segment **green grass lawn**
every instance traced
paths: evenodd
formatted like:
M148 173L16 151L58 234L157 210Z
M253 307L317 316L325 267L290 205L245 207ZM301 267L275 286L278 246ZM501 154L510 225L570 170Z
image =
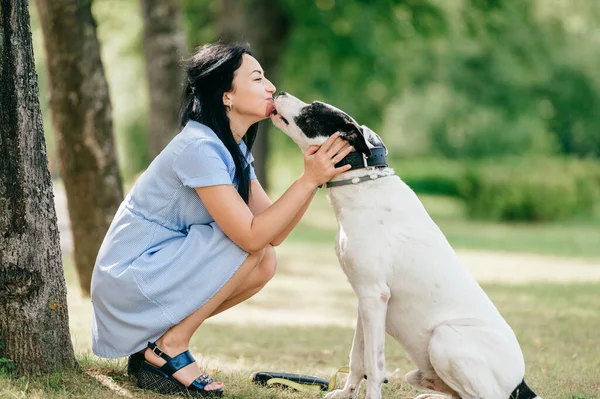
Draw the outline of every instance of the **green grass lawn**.
M333 249L336 222L322 190L298 227L278 250L279 265L276 277L258 295L241 305L206 322L195 335L190 348L204 367L225 383L226 398L305 398L319 396L277 389L256 387L248 381L252 371L283 371L329 378L333 371L346 364L352 340L356 298L337 263ZM545 399L600 399L600 282L527 283L511 285L503 281L482 284L486 291L517 334L525 355L528 384ZM531 253L589 259L592 268L600 258L600 223L595 219L540 225L486 223L467 220L461 201L444 197L421 196L427 209L455 247L500 252ZM134 380L125 375L125 359L106 360L90 355L90 300L81 297L72 266L68 257L65 261L65 272L68 285L71 332L80 367L79 371L65 371L42 377L16 380L0 375L0 398L155 398L159 396L137 389ZM417 392L403 382L403 375L414 368L399 345L388 338L386 356L390 383L383 388L384 398L402 399L417 397ZM300 172L300 167L273 170L276 183L271 192L274 199Z
M523 286L489 285L484 287L515 331L523 348L527 364L527 381L543 398L600 398L600 349L598 341L598 327L600 323L600 284L575 284L553 285L537 284ZM192 345L192 351L203 354L209 370L218 364L215 376L226 383L227 398L302 398L319 396L295 392L255 387L248 381L250 373L257 370L295 372L328 378L334 370L346 363L353 332L352 327L330 326L284 326L253 324L243 325L226 325L208 322L196 335ZM10 380L5 377L0 377L0 398L118 398L128 395L137 398L157 397L136 388L133 379L124 375L125 361L107 361L79 352L78 359L82 370L55 374L35 379ZM389 338L386 349L387 367L392 381L383 390L385 398L412 398L418 394L400 378L413 368L401 347Z

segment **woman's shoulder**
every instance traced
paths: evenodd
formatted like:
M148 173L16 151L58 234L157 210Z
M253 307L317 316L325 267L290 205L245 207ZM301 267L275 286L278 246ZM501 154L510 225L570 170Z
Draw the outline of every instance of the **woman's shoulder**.
M171 143L171 153L173 154L175 162L184 160L190 157L211 157L215 159L221 159L224 163L233 165L233 160L231 155L221 140L214 132L211 128L203 124L193 121L189 121Z
M228 164L234 164L232 155L218 135L208 126L198 122L190 120L186 124L180 133L175 137L174 142L175 153L178 154L185 150L192 151L191 147L202 153L213 152L218 154L220 158ZM254 160L245 142L242 140L238 145L240 149L246 158L247 162L250 163Z
M211 128L203 124L193 121L189 121L170 143L171 151L176 155L186 150L190 152L190 147L194 147L198 150L211 151L224 155L229 154L224 144Z
M224 146L222 142L213 130L209 127L201 123L195 121L190 120L186 124L178 136L180 136L181 140L188 143L200 140L205 140L209 142L213 142L217 144Z

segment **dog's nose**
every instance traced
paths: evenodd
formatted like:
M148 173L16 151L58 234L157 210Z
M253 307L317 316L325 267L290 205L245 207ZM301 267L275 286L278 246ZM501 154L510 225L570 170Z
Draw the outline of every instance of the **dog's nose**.
M280 91L278 95L281 96L283 96L287 94L285 91Z

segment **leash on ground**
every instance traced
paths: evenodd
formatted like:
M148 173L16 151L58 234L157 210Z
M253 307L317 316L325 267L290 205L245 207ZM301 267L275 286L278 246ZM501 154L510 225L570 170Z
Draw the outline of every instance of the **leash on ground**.
M313 376L280 372L256 372L251 375L251 382L269 387L276 387L290 388L298 391L315 394L323 392L330 392L334 390L337 382L337 375L340 373L349 373L349 366L344 366L335 371L328 380Z

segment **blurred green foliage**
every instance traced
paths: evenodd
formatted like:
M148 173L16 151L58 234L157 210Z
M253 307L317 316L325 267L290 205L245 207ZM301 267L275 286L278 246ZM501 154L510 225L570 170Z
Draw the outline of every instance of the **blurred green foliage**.
M426 156L404 158L390 157L388 161L402 180L416 192L420 194L427 194L456 197L460 197L461 193L461 185L468 166L465 163L445 158Z
M482 158L501 155L560 154L597 157L600 153L600 111L599 59L597 49L600 26L600 3L592 1L539 1L526 2L498 1L468 1L443 3L450 27L444 37L425 41L414 50L413 57L427 61L428 65L413 73L409 84L388 113L389 117L383 130L384 137L395 126L404 137L398 140L406 152L419 154L432 152L455 158ZM410 148L413 143L418 143L417 148Z
M98 25L98 36L101 43L101 49L104 68L109 84L113 112L114 128L121 171L127 181L149 164L150 160L148 156L148 137L147 133L149 100L145 63L143 52L143 24L138 0L95 0L92 4L92 9Z
M412 40L426 40L440 36L447 30L445 17L441 9L425 1L415 1L391 0L375 2L367 1L299 0L286 0L285 3L292 19L293 27L282 63L282 80L281 87L307 101L320 100L334 104L349 113L360 123L379 129L386 106L405 88L410 80L411 62L404 62L408 57L406 44Z
M278 0L291 20L290 34L281 57L276 85L306 101L323 100L345 110L361 124L367 124L382 136L393 156L402 159L400 175L418 191L465 196L479 217L485 216L487 207L491 218L541 220L584 209L574 182L582 176L564 164L581 164L576 161L548 160L568 157L599 159L600 155L600 2L593 0L535 0L523 2L500 0ZM104 64L110 85L120 163L125 179L130 179L148 164L146 145L148 98L142 52L142 24L137 0L95 0L92 7L98 23ZM219 23L227 23L227 12L219 0L183 0L189 49L218 39ZM281 151L296 146L281 133L270 132L271 151ZM35 52L40 76L45 71L38 24L34 21ZM536 199L557 194L567 209L555 211ZM498 196L523 205L522 211L506 210L509 205L489 205L490 198ZM490 169L485 161L501 157L522 158L524 163L501 163ZM468 165L471 191L459 188ZM556 170L556 177L542 173L541 168ZM51 130L44 112L51 150ZM539 204L539 213L525 208ZM41 77L42 100L45 88ZM593 160L580 165L596 165ZM544 177L554 182L543 183Z
M538 222L559 220L581 215L588 215L593 213L595 206L600 201L600 165L586 160L546 158L516 158L503 160L487 161L469 168L460 187L461 195L466 202L468 212L472 217L501 221L529 221Z

